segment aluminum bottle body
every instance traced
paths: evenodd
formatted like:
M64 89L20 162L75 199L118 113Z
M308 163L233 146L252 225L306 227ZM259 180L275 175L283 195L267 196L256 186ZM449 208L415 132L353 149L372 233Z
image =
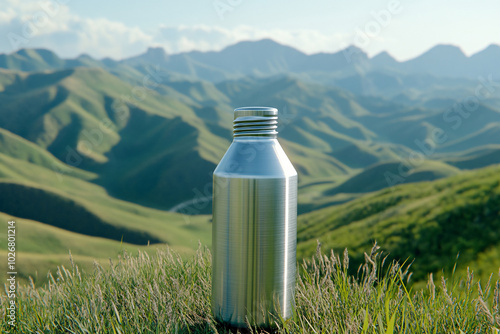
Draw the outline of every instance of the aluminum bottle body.
M275 136L245 136L235 138L214 173L213 222L212 252L213 258L212 281L212 311L217 319L235 326L243 327L248 324L265 326L270 324L273 315L287 318L291 316L293 308L296 264L297 173L285 154Z

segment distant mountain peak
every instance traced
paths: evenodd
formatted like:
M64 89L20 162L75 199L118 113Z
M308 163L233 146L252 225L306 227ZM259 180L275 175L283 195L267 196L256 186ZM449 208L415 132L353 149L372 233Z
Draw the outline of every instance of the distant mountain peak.
M274 40L269 38L262 39L253 41L241 41L226 47L220 52L230 51L234 51L236 50L245 52L249 50L253 51L258 50L263 52L268 51L273 52L277 50L281 50L291 52L303 54L304 53L293 47L279 43Z
M427 51L423 53L420 57L428 55L433 55L438 54L443 57L456 56L466 57L466 56L462 49L458 46L450 44L438 44L433 47Z
M370 58L372 59L376 59L391 60L395 60L387 51L383 51Z
M335 55L342 55L343 58L348 59L349 59L349 62L353 60L354 59L358 60L362 59L363 60L367 60L368 56L365 51L364 51L360 48L354 45L350 45L345 48L337 52L331 53L328 54ZM324 53L317 53L320 54L326 54Z
M263 38L265 39L255 40L250 40L240 41L228 46L228 47L225 48L235 47L243 45L250 45L275 46L285 46L282 44L277 42L270 38Z
M61 68L63 66L65 61L52 51L48 49L40 48L22 48L8 55L0 55L0 67L24 71L37 71L57 68Z
M398 63L398 61L394 58L388 53L388 52L384 51L379 53L370 59L373 65L378 66L392 66Z
M76 59L89 59L93 60L93 56L92 58L89 54L85 53L83 53L79 55Z
M145 53L144 56L151 59L165 60L169 57L168 56L164 48L162 47L149 47Z
M350 45L340 51L346 51L360 53L365 53L362 49L354 45Z
M36 54L43 55L49 55L53 57L58 57L54 52L48 49L44 48L23 48L14 52L14 54L16 54L27 57L30 57Z
M167 54L164 48L162 47L148 47L147 51L144 53L147 54L156 56L161 55L165 55Z
M489 55L493 56L491 57L496 57L500 56L500 45L494 44L490 44L484 49L479 51L471 56L471 58L474 57L483 57Z
M468 73L464 75L469 75L470 71L469 64L469 59L462 50L461 48L455 45L443 44L438 44L422 54L415 58L402 62L402 70L411 73L425 73L437 76L453 77L460 76L460 73Z
M491 44L482 51L491 50L500 50L500 45L496 44Z
M124 59L123 61L129 64L149 63L154 64L162 64L168 62L169 57L165 50L161 47L149 47L146 52L136 56L129 58Z

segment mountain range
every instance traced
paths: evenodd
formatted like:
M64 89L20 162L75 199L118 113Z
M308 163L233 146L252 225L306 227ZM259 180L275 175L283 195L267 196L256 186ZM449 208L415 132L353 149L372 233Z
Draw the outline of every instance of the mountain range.
M264 105L277 107L280 111L279 140L299 173L299 214L327 222L328 211L352 203L371 203L371 192L392 190L398 187L413 187L413 183L429 181L456 176L458 184L465 171L500 163L500 47L493 45L467 58L458 47L440 45L411 60L399 62L385 52L371 58L354 46L336 53L306 54L270 40L238 43L218 52L192 52L170 55L158 48L151 48L144 54L123 60L97 59L84 55L71 59L62 59L48 49L23 49L0 58L0 211L47 236L48 244L62 244L52 234L76 240L74 245L97 244L102 253L81 251L80 256L108 256L110 249L141 247L166 244L187 252L200 240L209 245L211 198L211 174L232 140L232 110L239 106ZM311 242L328 233L312 228L302 240L305 255ZM492 241L476 251L470 260L496 243ZM33 245L22 251L34 256L38 248ZM372 240L373 235L365 235L363 240ZM400 256L410 254L393 249Z
M162 47L151 47L143 54L118 61L108 58L98 60L84 54L74 59L61 59L55 53L45 49L22 49L11 54L0 54L0 67L25 71L68 68L79 66L116 68L125 65L136 67L146 64L158 65L170 71L214 82L251 75L264 76L286 73L340 72L344 74L362 69L366 72L377 71L397 72L404 74L428 74L436 77L465 78L475 79L479 76L498 75L500 71L496 65L500 54L500 45L492 44L483 50L467 57L459 47L452 45L437 45L416 57L405 61L398 61L386 52L382 52L371 58L359 48L352 46L334 53L318 53L309 55L291 47L280 44L270 39L256 41L243 41L227 47L219 51L200 52L194 51L169 55Z

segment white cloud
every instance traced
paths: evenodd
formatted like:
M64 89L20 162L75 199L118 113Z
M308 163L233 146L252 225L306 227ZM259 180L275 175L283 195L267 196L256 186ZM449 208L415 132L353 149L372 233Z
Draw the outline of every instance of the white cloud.
M15 11L11 8L7 8L6 10L2 11L0 11L0 25L6 23L10 22L12 20L16 17L16 15Z
M53 50L63 57L74 57L85 52L99 58L108 56L118 58L141 52L152 43L152 37L137 27L129 27L120 22L116 22L105 19L95 19L83 18L73 14L63 2L67 4L68 0L44 0L40 1L0 0L0 8L8 8L0 12L0 51L9 53L21 48L43 47Z
M338 51L343 41L347 40L345 36L339 34L333 35L326 35L314 30L303 30L291 31L280 29L265 30L247 26L240 26L230 29L201 25L198 26L160 27L155 35L154 39L157 44L163 46L168 52L175 53L184 51L199 50L204 51L215 50L219 50L228 45L244 40L257 40L265 38L270 38L276 41L296 48L308 53L312 53L324 51Z
M308 53L339 50L345 44L346 36L338 35L328 35L312 30L304 30L290 31L282 29L265 30L256 27L240 26L231 29L204 25L172 27L160 26L150 34L137 27L131 27L122 23L105 19L84 18L72 13L67 5L71 0L0 0L0 52L10 53L20 48L42 47L51 49L63 57L74 57L85 52L96 58L109 57L120 59L144 52L148 46L162 46L170 53L197 50L205 51L218 50L242 40L256 40L264 38L270 38Z

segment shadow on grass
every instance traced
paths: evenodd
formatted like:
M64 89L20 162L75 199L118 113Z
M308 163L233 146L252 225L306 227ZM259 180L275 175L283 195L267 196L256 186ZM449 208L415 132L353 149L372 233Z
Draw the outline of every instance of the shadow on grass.
M184 326L178 329L177 334L206 334L210 333L229 334L273 334L278 333L278 329L268 328L251 328L253 329L233 327L227 324L217 322L214 324L207 323ZM216 333L214 329L216 329Z

